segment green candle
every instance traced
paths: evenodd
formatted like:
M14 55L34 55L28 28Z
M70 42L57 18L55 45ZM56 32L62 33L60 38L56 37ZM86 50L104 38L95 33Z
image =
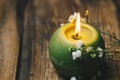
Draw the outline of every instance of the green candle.
M70 23L66 24L58 29L53 35L50 41L49 50L49 52L50 58L53 64L57 71L61 73L63 75L71 77L71 76L76 75L85 76L89 76L93 74L97 71L101 64L102 59L98 57L92 58L90 53L86 54L82 53L81 55L81 59L78 59L74 60L73 57L72 53L69 49L72 45L72 47L76 46L77 42L82 41L85 47L94 47L92 48L97 49L99 47L103 49L105 48L104 42L99 32L92 26L86 23L84 23L80 21L80 17L78 16L76 23ZM76 27L79 26L79 28ZM98 56L97 53L96 55Z

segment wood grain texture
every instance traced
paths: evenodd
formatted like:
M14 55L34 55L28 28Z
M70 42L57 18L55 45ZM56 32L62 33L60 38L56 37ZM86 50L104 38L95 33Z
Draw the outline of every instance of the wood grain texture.
M51 37L55 30L60 27L60 23L67 23L67 20L70 15L74 12L78 12L78 10L81 14L81 16L84 16L85 11L87 8L90 12L89 19L89 23L103 31L110 34L115 33L115 34L119 39L120 33L120 29L118 24L118 20L116 15L116 11L117 11L116 7L112 0L31 0L30 4L27 7L25 14L25 23L24 40L23 44L27 46L25 47L30 46L27 49L23 47L23 52L27 54L27 56L25 56L25 59L30 59L31 68L30 70L26 70L27 67L30 67L26 64L25 71L24 71L22 76L25 77L24 75L25 75L24 73L26 71L29 72L30 72L30 80L64 80L65 78L61 76L57 73L52 65L50 60L48 51L49 43ZM107 71L108 74L105 74L106 77L103 79L101 80L119 80L120 78L120 73L117 71L115 71L120 69L120 68L114 69L112 70L114 74L108 78L109 73L110 72L108 68L107 70L108 67L106 67ZM113 42L115 40L109 37L110 36L103 35L104 39L105 39L106 47L109 47L109 42ZM111 62L111 63L115 63L118 62L119 64L119 58L116 59L116 58L115 54ZM32 39L29 44L29 42L28 39ZM28 58L28 54L30 56L31 54L31 58ZM25 62L26 63L24 60L23 63ZM110 64L113 65L115 64Z
M51 31L50 27L52 26L49 26L48 22L49 23L53 25L53 26L52 27L54 28L54 24L52 24L52 23L51 20L52 17L48 15L50 14L53 15L53 13L51 13L51 10L47 10L48 7L50 7L45 5L49 5L46 2L46 0L42 1L37 1L37 0L33 2L34 10L34 19L35 23L33 31L33 34L34 38L33 36L32 52L32 60L31 71L31 75L30 79L33 80L40 80L44 79L48 80L49 79L54 78L54 80L58 80L59 79L52 65L51 65L48 53L49 38L48 33L51 34L52 29ZM45 31L43 27L47 28L46 29ZM41 15L43 16L38 16ZM47 19L44 18L46 17ZM48 12L49 14L47 14ZM36 19L35 17L36 15ZM43 73L45 74L42 74ZM49 74L50 73L52 74Z
M18 51L18 47L19 45L18 40L18 36L16 22L16 1L14 0L4 0L0 1L0 80L15 80L16 72L17 63Z

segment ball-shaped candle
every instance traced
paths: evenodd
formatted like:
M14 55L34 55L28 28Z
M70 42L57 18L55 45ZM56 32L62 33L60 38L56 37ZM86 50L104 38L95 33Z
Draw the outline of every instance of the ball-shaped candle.
M83 42L83 45L86 47L94 47L92 48L97 49L99 47L103 49L105 48L104 41L99 32L92 26L86 23L84 23L80 22L80 18L79 15L75 23L70 23L66 24L58 29L53 35L50 41L49 52L50 58L53 64L57 71L63 75L71 77L71 76L76 75L85 76L89 76L95 74L98 69L99 68L101 64L101 60L102 60L96 52L97 57L93 58L90 57L91 53L84 54L84 50L81 54L82 50L81 52L78 48L75 53L73 49L73 52L69 51L70 47L75 47L76 46L77 42L79 47L79 43L82 46L81 44ZM76 59L76 57L72 57L77 53L79 53L78 56L81 56L80 59ZM78 26L80 27L76 28L74 28ZM82 42L80 43L79 41L81 41ZM96 55L91 55L94 56Z

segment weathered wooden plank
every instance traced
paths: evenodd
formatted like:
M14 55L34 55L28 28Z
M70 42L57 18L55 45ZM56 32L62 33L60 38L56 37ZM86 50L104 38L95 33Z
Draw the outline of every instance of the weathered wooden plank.
M18 36L16 22L16 1L14 0L1 0L0 3L0 80L15 80L16 70L17 65L18 49L19 44L18 41Z
M50 58L49 60L49 55L48 51L49 43L50 38L54 31L58 28L60 23L67 23L67 18L68 20L69 15L76 11L79 12L77 11L81 12L81 15L84 16L85 9L88 9L90 12L89 19L89 23L103 31L107 33L112 34L114 31L116 35L119 39L120 33L118 23L116 15L116 8L112 0L81 0L83 1L77 0L34 0L32 4L27 7L26 14L25 23L26 21L25 27L26 25L26 31L30 25L30 30L32 28L31 32L33 36L32 45L31 44L28 46L32 46L32 56L31 68L31 72L30 79L33 80L63 80L64 78L58 75L55 70L51 63ZM106 47L108 46L108 42L113 42L114 40L107 36L103 35L104 38L106 43ZM118 75L113 75L109 78L112 80L119 80L119 72L117 72L117 74ZM28 32L24 34L26 34L30 36L29 31ZM27 40L28 36L25 36L25 41ZM101 79L104 80L108 80L107 75L105 75L107 79ZM116 74L116 70L114 70L114 73ZM105 68L104 69L104 70L108 68L109 67ZM27 42L23 42L26 43L27 45ZM106 72L109 73L110 71ZM33 8L30 7L33 6ZM31 47L29 48L30 50L31 48ZM116 59L115 63L117 61ZM28 51L27 54L29 51L28 49ZM30 13L31 15L29 15ZM32 17L30 16L32 15Z
M48 42L49 38L48 33L51 34L50 31L50 30L53 31L50 28L51 26L48 25L49 22L52 26L53 30L54 30L54 25L56 25L52 23L51 20L52 19L51 15L53 15L50 11L52 10L48 10L48 8L51 9L48 7L48 3L47 5L46 0L42 1L36 0L33 2L34 4L33 3L34 7L34 20L35 22L33 34L34 37L33 38L32 53L32 60L31 71L31 75L30 79L33 80L46 80L55 78L54 79L54 80L58 80L58 76L56 74L55 69L54 71L53 67L50 62L48 52ZM49 16L48 14L49 12Z
M19 42L20 46L19 44L19 51L18 64L16 76L16 80L29 80L30 70L31 63L30 65L31 59L31 54L30 56L31 52L31 47L32 41L31 43L32 39L31 36L32 34L30 32L31 28L30 26L26 26L30 28L26 28L24 20L25 16L24 14L26 13L24 12L26 8L28 0L17 0L17 24L19 36L20 40L19 38L20 41Z

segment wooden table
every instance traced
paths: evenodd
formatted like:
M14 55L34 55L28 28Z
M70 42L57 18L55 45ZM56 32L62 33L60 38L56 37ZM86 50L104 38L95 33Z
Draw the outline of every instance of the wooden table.
M67 23L68 17L75 12L80 12L82 17L83 16L84 16L85 11L87 8L90 12L89 19L89 23L91 24L102 31L112 35L114 33L120 40L120 1L118 0L1 0L0 3L0 80L65 80L65 78L61 76L57 73L56 72L52 64L51 63L49 56L48 48L50 39L52 35L55 31L57 29L60 27L60 23ZM98 80L120 80L120 53L112 53L113 56L112 56L111 60L106 60L106 64L110 64L108 65L104 65L104 69L107 73L103 76L106 77ZM106 47L110 47L109 43L116 41L112 38L103 34L102 35L105 41ZM109 73L112 73L111 76ZM118 66L116 67L113 66Z

